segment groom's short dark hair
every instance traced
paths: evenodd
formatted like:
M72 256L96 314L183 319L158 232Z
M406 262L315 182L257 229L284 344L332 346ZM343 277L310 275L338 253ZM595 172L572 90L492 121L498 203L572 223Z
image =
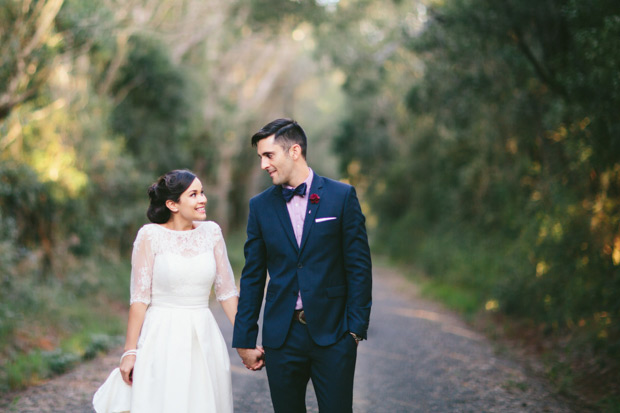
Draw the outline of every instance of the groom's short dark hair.
M295 144L300 145L303 157L306 158L307 140L305 132L297 122L291 119L281 118L282 119L277 119L267 124L251 137L252 146L256 147L259 141L268 137L274 134L274 141L282 146L286 150Z

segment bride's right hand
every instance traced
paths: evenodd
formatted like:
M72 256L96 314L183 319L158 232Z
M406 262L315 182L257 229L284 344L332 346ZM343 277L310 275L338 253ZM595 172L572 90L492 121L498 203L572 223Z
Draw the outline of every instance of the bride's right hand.
M120 369L121 375L123 379L128 385L132 385L133 377L133 370L136 360L136 355L128 355L123 358L120 364Z

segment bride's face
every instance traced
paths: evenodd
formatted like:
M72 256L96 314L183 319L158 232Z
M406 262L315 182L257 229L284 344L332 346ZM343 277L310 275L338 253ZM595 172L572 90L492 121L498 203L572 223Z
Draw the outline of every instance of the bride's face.
M171 208L172 211L177 213L178 217L186 221L197 221L206 219L206 207L207 199L204 193L202 185L199 179L195 178L191 185L181 195L178 202L173 204L176 211Z

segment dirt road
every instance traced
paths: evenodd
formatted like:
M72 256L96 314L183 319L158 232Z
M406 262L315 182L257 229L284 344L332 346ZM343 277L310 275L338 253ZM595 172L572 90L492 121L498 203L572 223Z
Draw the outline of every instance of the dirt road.
M416 287L391 268L376 268L374 273L373 306L368 340L360 344L355 380L354 412L365 412L573 412L571 405L555 396L544 381L528 373L527 369L507 356L495 354L491 343L469 327L455 315L433 302L420 298L416 292ZM11 404L2 408L9 412L92 412L91 401L93 393L117 363L120 349L82 365L71 372L15 395ZM243 367L234 349L230 349L236 412L272 412L265 370L252 373ZM232 330L216 302L212 300L212 307L226 340L230 343ZM310 384L306 403L310 412L319 411Z

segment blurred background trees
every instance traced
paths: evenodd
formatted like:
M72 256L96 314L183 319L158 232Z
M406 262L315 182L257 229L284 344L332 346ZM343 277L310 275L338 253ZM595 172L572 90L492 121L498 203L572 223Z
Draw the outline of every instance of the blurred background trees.
M350 181L360 190L375 250L423 271L439 296L466 312L489 311L525 321L548 337L564 337L566 354L596 354L596 361L578 368L618 383L617 368L605 367L620 354L620 193L620 4L611 0L490 1L486 0L332 0L302 1L280 0L140 0L84 2L77 0L0 0L0 273L0 333L12 338L28 326L24 308L16 310L15 301L36 287L95 293L104 286L101 276L84 276L86 262L95 273L99 261L114 262L127 256L137 228L145 222L146 186L171 168L191 168L202 178L209 199L208 214L230 234L244 230L248 199L269 185L247 140L255 130L278 116L294 117L303 125L311 139L309 161L318 173ZM6 340L2 359L35 345ZM126 282L126 273L113 279Z

